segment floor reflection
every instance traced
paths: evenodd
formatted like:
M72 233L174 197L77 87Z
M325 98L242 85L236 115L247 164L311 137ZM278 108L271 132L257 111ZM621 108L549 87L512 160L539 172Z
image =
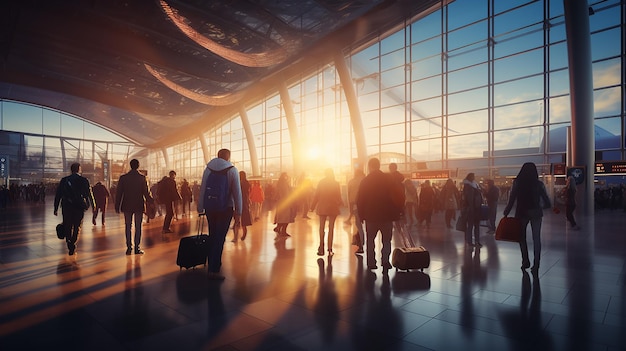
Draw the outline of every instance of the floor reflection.
M568 231L563 216L549 215L544 216L542 266L534 275L522 271L518 244L497 241L481 227L483 248L465 248L463 233L445 227L442 213L434 213L431 227L413 226L410 232L416 242L430 250L431 266L422 271L367 270L351 241L354 228L344 224L345 216L337 218L332 256L317 256L316 217L309 219L298 217L289 227L290 238L275 240L271 211L249 227L246 241L225 242L223 261L224 281L207 281L206 266L182 271L175 264L179 239L196 233L196 216L184 216L173 222L173 234L161 234L162 216L143 224L143 248L147 254L126 256L123 217L107 210L106 227L84 222L76 256L71 256L53 231L60 218L52 216L52 204L22 204L0 212L0 339L2 349L67 349L68 339L77 349L100 350L126 349L141 350L348 350L475 350L494 349L533 350L624 349L626 345L626 283L626 238L620 229L626 227L626 215L601 211L594 219L579 216L583 231ZM401 243L394 238L394 248Z

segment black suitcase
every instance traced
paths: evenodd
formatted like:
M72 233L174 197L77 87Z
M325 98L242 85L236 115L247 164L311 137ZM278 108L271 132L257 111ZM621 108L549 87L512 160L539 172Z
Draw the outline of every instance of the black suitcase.
M205 216L198 216L198 230L197 235L181 238L179 245L176 263L180 268L180 269L185 268L187 269L192 268L198 265L206 265L208 252L208 234L201 234Z
M416 246L413 241L405 226L400 226L401 230L399 231L404 247L395 248L392 255L392 264L396 269L396 271L403 270L420 269L422 272L424 268L428 268L430 264L430 256L429 251L422 246Z

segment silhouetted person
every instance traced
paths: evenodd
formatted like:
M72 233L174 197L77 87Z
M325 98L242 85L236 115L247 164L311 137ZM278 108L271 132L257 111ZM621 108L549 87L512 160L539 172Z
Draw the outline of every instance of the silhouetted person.
M349 210L351 214L355 217L355 223L356 231L353 235L358 235L359 240L358 241L357 249L355 253L360 254L364 254L363 247L365 240L365 234L362 221L358 213L356 201L360 184L362 180L365 176L364 172L360 169L355 169L354 173L354 177L348 182L347 189L348 194Z
M163 225L162 232L164 234L173 232L170 227L172 219L174 216L174 204L182 199L178 191L175 179L176 177L176 173L173 169L169 173L169 177L161 179L161 183L158 189L159 199L165 207L166 211L166 214Z
M286 172L281 173L273 191L276 206L275 213L275 217L274 221L277 227L273 230L277 233L276 239L281 239L291 237L287 232L287 225L294 222L297 211L298 202L291 196L292 190L289 184L289 177Z
M460 193L458 189L454 183L452 179L448 179L442 189L440 194L441 200L442 205L445 212L444 216L444 220L447 228L453 228L451 223L452 219L456 219L456 211L458 210L460 199Z
M315 210L319 218L319 243L317 255L321 256L324 255L324 243L326 222L328 219L328 226L327 249L329 255L333 255L332 245L333 245L335 221L340 212L340 208L343 204L341 197L340 185L335 179L333 170L329 168L325 170L325 177L319 182L315 192L311 206L311 210Z
M497 207L500 193L499 188L495 185L494 180L490 179L486 181L487 185L487 188L485 193L485 197L487 202L488 208L488 216L487 220L489 229L487 233L491 234L495 232L496 227L496 223Z
M527 162L522 167L513 183L510 196L504 212L504 216L508 216L514 204L516 204L515 217L520 219L522 228L521 238L519 243L522 257L522 264L521 269L525 270L530 267L530 263L526 235L526 229L530 221L532 231L534 254L534 263L531 271L536 273L539 268L541 253L541 229L543 213L543 208L551 208L551 203L546 191L544 183L539 180L536 165L531 162Z
M116 213L123 212L125 221L126 255L131 255L133 247L131 239L131 225L134 217L135 228L134 243L134 254L143 254L144 252L140 247L142 232L142 227L143 213L145 209L145 201L154 201L149 191L147 181L145 176L138 172L139 162L137 159L131 159L130 164L131 170L127 173L120 176L117 189L115 205L115 209Z
M419 195L419 210L420 216L418 222L420 224L425 221L427 228L430 228L432 213L435 206L436 197L435 192L433 188L430 183L430 180L425 180L421 187Z
M563 190L565 196L566 218L570 225L573 230L579 230L580 228L577 224L574 215L574 211L576 207L576 193L577 191L576 186L576 182L574 176L568 176L566 181L566 185Z
M471 246L476 246L481 247L480 238L480 214L482 202L482 192L479 186L476 182L474 173L469 173L463 181L462 207L466 214L466 224L465 237L466 245Z
M188 212L190 214L191 212L192 192L191 188L187 180L183 178L183 180L180 187L180 193L182 200L182 216L186 216Z
M239 222L239 225L235 225L233 230L234 232L234 237L232 241L236 243L239 237L239 229L243 230L242 231L241 241L244 241L246 239L248 230L247 229L248 226L252 225L252 221L250 209L250 191L251 187L250 183L247 179L246 171L239 171L240 184L241 188L242 204L242 211L241 218Z
M88 179L83 177L79 174L81 171L81 167L79 163L73 163L70 168L71 170L71 175L62 178L57 188L54 204L54 215L57 216L59 205L62 207L62 211L65 239L70 256L75 254L80 229L85 211L90 207L94 207L95 205L90 185Z
M368 174L361 182L357 196L357 209L361 220L365 221L366 225L366 237L367 246L366 257L368 269L377 269L376 257L374 247L376 237L379 231L382 236L382 244L381 255L382 265L384 269L390 269L391 265L389 261L389 257L391 252L391 242L393 226L393 222L399 220L403 209L404 199L403 186L402 189L402 202L400 203L394 200L394 188L397 182L390 174L383 173L380 169L380 162L378 158L371 158L368 162Z
M93 210L92 224L96 226L96 221L98 213L100 212L102 213L101 217L101 221L102 225L105 225L105 216L108 199L110 196L110 194L106 187L100 182L98 182L93 186L92 190L95 202L95 206Z

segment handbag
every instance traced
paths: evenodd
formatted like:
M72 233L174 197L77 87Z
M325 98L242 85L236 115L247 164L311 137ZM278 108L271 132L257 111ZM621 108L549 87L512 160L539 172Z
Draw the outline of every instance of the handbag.
M56 227L56 232L58 239L62 240L65 239L64 227L63 223L58 223Z
M460 214L455 226L456 230L460 231L465 232L467 227L467 211L466 209L462 209Z
M495 239L502 241L519 242L521 237L522 231L521 221L517 218L513 217L503 217L499 222L497 228L496 227Z

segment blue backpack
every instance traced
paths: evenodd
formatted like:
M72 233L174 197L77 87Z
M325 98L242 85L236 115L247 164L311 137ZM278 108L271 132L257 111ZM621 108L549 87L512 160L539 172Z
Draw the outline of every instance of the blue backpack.
M225 213L230 204L229 201L230 196L229 191L229 186L227 172L234 166L230 166L220 171L216 171L209 168L211 172L208 177L205 185L204 198L204 205L205 213Z

